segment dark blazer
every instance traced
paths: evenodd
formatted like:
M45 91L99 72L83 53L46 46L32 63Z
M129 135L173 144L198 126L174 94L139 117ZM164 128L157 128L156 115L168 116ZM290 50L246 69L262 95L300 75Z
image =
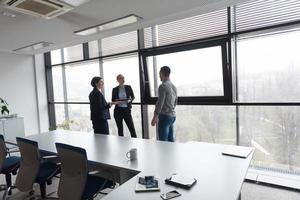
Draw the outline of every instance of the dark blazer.
M125 90L126 92L127 98L131 98L133 100L128 103L128 108L131 109L132 107L131 103L134 99L135 98L134 95L133 91L130 85L123 85L125 86ZM119 86L118 86L114 88L113 87L112 96L112 101L117 101L115 100L119 99ZM116 106L117 108L117 105Z
M102 93L96 88L94 88L89 95L90 105L91 116L91 120L94 121L105 120L110 119L110 114L109 112L110 104L107 103Z

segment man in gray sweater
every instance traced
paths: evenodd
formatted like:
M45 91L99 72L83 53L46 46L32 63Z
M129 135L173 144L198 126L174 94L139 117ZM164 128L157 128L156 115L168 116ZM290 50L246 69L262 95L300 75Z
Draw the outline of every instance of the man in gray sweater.
M154 126L158 123L158 130L159 140L163 141L167 141L174 142L174 136L173 125L176 119L175 108L177 104L177 90L170 80L169 77L171 71L169 67L167 66L163 66L160 70L160 78L162 82L158 89L158 99L156 103L155 109L152 121L151 120L151 125Z

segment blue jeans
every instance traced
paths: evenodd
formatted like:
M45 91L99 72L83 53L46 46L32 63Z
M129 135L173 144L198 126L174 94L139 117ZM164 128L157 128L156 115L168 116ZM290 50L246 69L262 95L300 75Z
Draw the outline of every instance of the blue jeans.
M158 132L159 140L164 141L174 142L174 134L173 125L175 121L176 117L168 116L169 115L160 114L158 117Z

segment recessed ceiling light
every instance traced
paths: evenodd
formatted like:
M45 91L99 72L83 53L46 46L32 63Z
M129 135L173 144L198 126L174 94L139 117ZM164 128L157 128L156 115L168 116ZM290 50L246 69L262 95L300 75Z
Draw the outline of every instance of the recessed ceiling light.
M97 25L90 27L77 31L73 32L78 35L85 36L95 34L104 31L120 27L131 24L135 23L142 19L142 18L136 15L133 14L120 18L107 22Z
M54 43L47 42L41 41L43 42L40 42L28 45L14 50L12 51L21 52L29 52L40 49L46 47L50 46L50 45Z
M14 18L16 17L16 15L12 13L5 11L3 11L1 12L3 16Z

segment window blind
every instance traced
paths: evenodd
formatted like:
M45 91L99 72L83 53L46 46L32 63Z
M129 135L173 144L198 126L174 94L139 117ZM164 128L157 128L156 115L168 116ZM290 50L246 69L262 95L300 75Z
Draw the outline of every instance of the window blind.
M109 37L101 39L101 50L102 56L112 55L115 54L131 51L137 50L138 48L138 42L137 35L137 31L133 31L131 32L130 32L122 34Z
M243 4L237 5L231 8L232 18L232 25L231 23L232 32L237 32L249 30L271 26L300 20L300 0L258 0L256 1L251 1L247 3Z
M161 46L183 42L215 36L227 34L227 11L228 10L224 9L200 15L179 20L163 24L156 25L155 27L149 27L144 29L144 37L145 43L144 41L145 48L148 48L157 46Z

